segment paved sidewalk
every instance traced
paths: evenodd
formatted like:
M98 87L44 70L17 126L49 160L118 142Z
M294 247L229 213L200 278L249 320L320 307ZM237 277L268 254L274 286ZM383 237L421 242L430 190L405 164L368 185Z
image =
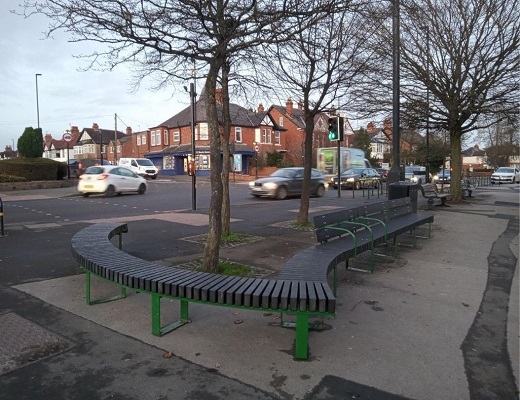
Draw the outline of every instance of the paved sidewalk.
M417 249L399 248L396 261L378 260L374 275L340 269L336 318L325 320L330 329L309 334L310 361L294 361L292 355L294 332L279 328L279 316L257 312L192 304L189 309L192 323L160 338L150 334L150 296L130 294L127 299L93 306L84 304L84 277L80 274L42 281L35 278L33 282L1 289L0 301L6 300L3 307L37 321L72 344L67 352L0 376L0 390L8 399L32 398L21 394L36 388L31 382L42 383L47 393L56 393L48 385L63 385L62 393L81 393L67 388L76 385L86 391L79 398L193 399L264 398L291 399L387 399L446 400L482 399L511 400L516 397L499 397L518 388L519 367L518 188L505 188L498 199L496 192L483 188L475 191L475 198L462 204L433 210L435 218L432 239L419 241ZM280 228L280 233L251 244L222 250L223 257L260 266L280 267L288 250L293 252L314 242L311 233ZM130 249L146 231L132 228L124 240ZM163 308L165 320L177 317L176 301L167 301ZM97 296L113 292L113 288L100 280L94 286ZM353 263L367 263L366 257L362 254ZM498 273L503 279L498 283L489 278ZM146 229L144 222L135 221L136 227ZM191 378L182 372L194 367ZM420 209L424 210L426 202L420 199ZM37 316L38 309L48 314Z

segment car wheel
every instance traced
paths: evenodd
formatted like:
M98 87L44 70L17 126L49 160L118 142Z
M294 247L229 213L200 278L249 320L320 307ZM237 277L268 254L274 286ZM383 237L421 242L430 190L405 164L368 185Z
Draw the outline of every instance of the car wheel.
M89 193L83 193L82 196L86 198L89 197Z
M354 186L355 190L357 190L361 189L361 183L360 181L356 181Z
M112 197L114 196L116 192L114 187L115 186L111 185L106 189L105 193L105 197Z
M317 189L316 194L314 194L318 197L320 197L324 196L325 192L325 187L322 185L320 185Z
M156 178L156 176L152 176L152 179L155 180Z
M288 195L288 193L287 188L283 187L279 187L276 193L276 198L280 200L286 199Z
M146 191L146 185L143 183L141 183L139 187L137 192L139 193L137 194L144 194Z

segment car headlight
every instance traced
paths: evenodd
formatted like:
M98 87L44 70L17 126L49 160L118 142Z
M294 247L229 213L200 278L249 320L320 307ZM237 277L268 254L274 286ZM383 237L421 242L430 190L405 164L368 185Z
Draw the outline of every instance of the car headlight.
M411 179L413 182L417 182L418 180L419 179L415 176Z
M347 182L351 183L355 181L355 178L349 178L348 177Z
M264 187L267 189L273 189L277 188L278 185L277 184L272 182L267 182L269 183L264 183L263 186Z
M255 182L254 181L250 181L252 182L249 182L249 187L251 188L255 186Z
M433 178L434 181L438 180L439 178L436 174Z

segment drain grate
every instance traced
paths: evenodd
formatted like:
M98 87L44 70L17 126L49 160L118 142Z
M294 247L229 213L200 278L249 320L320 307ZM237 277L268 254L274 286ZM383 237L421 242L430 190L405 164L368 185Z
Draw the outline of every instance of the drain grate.
M64 351L71 347L71 343L59 336L24 318L12 312L0 314L0 375Z

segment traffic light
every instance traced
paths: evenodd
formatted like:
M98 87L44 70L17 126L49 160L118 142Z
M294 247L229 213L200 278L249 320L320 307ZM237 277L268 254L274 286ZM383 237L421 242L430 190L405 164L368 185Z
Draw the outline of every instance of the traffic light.
M344 139L344 117L338 117L338 139L339 141L343 141Z
M339 117L332 117L328 119L329 129L329 133L328 137L330 141L335 141L339 140L338 121Z

